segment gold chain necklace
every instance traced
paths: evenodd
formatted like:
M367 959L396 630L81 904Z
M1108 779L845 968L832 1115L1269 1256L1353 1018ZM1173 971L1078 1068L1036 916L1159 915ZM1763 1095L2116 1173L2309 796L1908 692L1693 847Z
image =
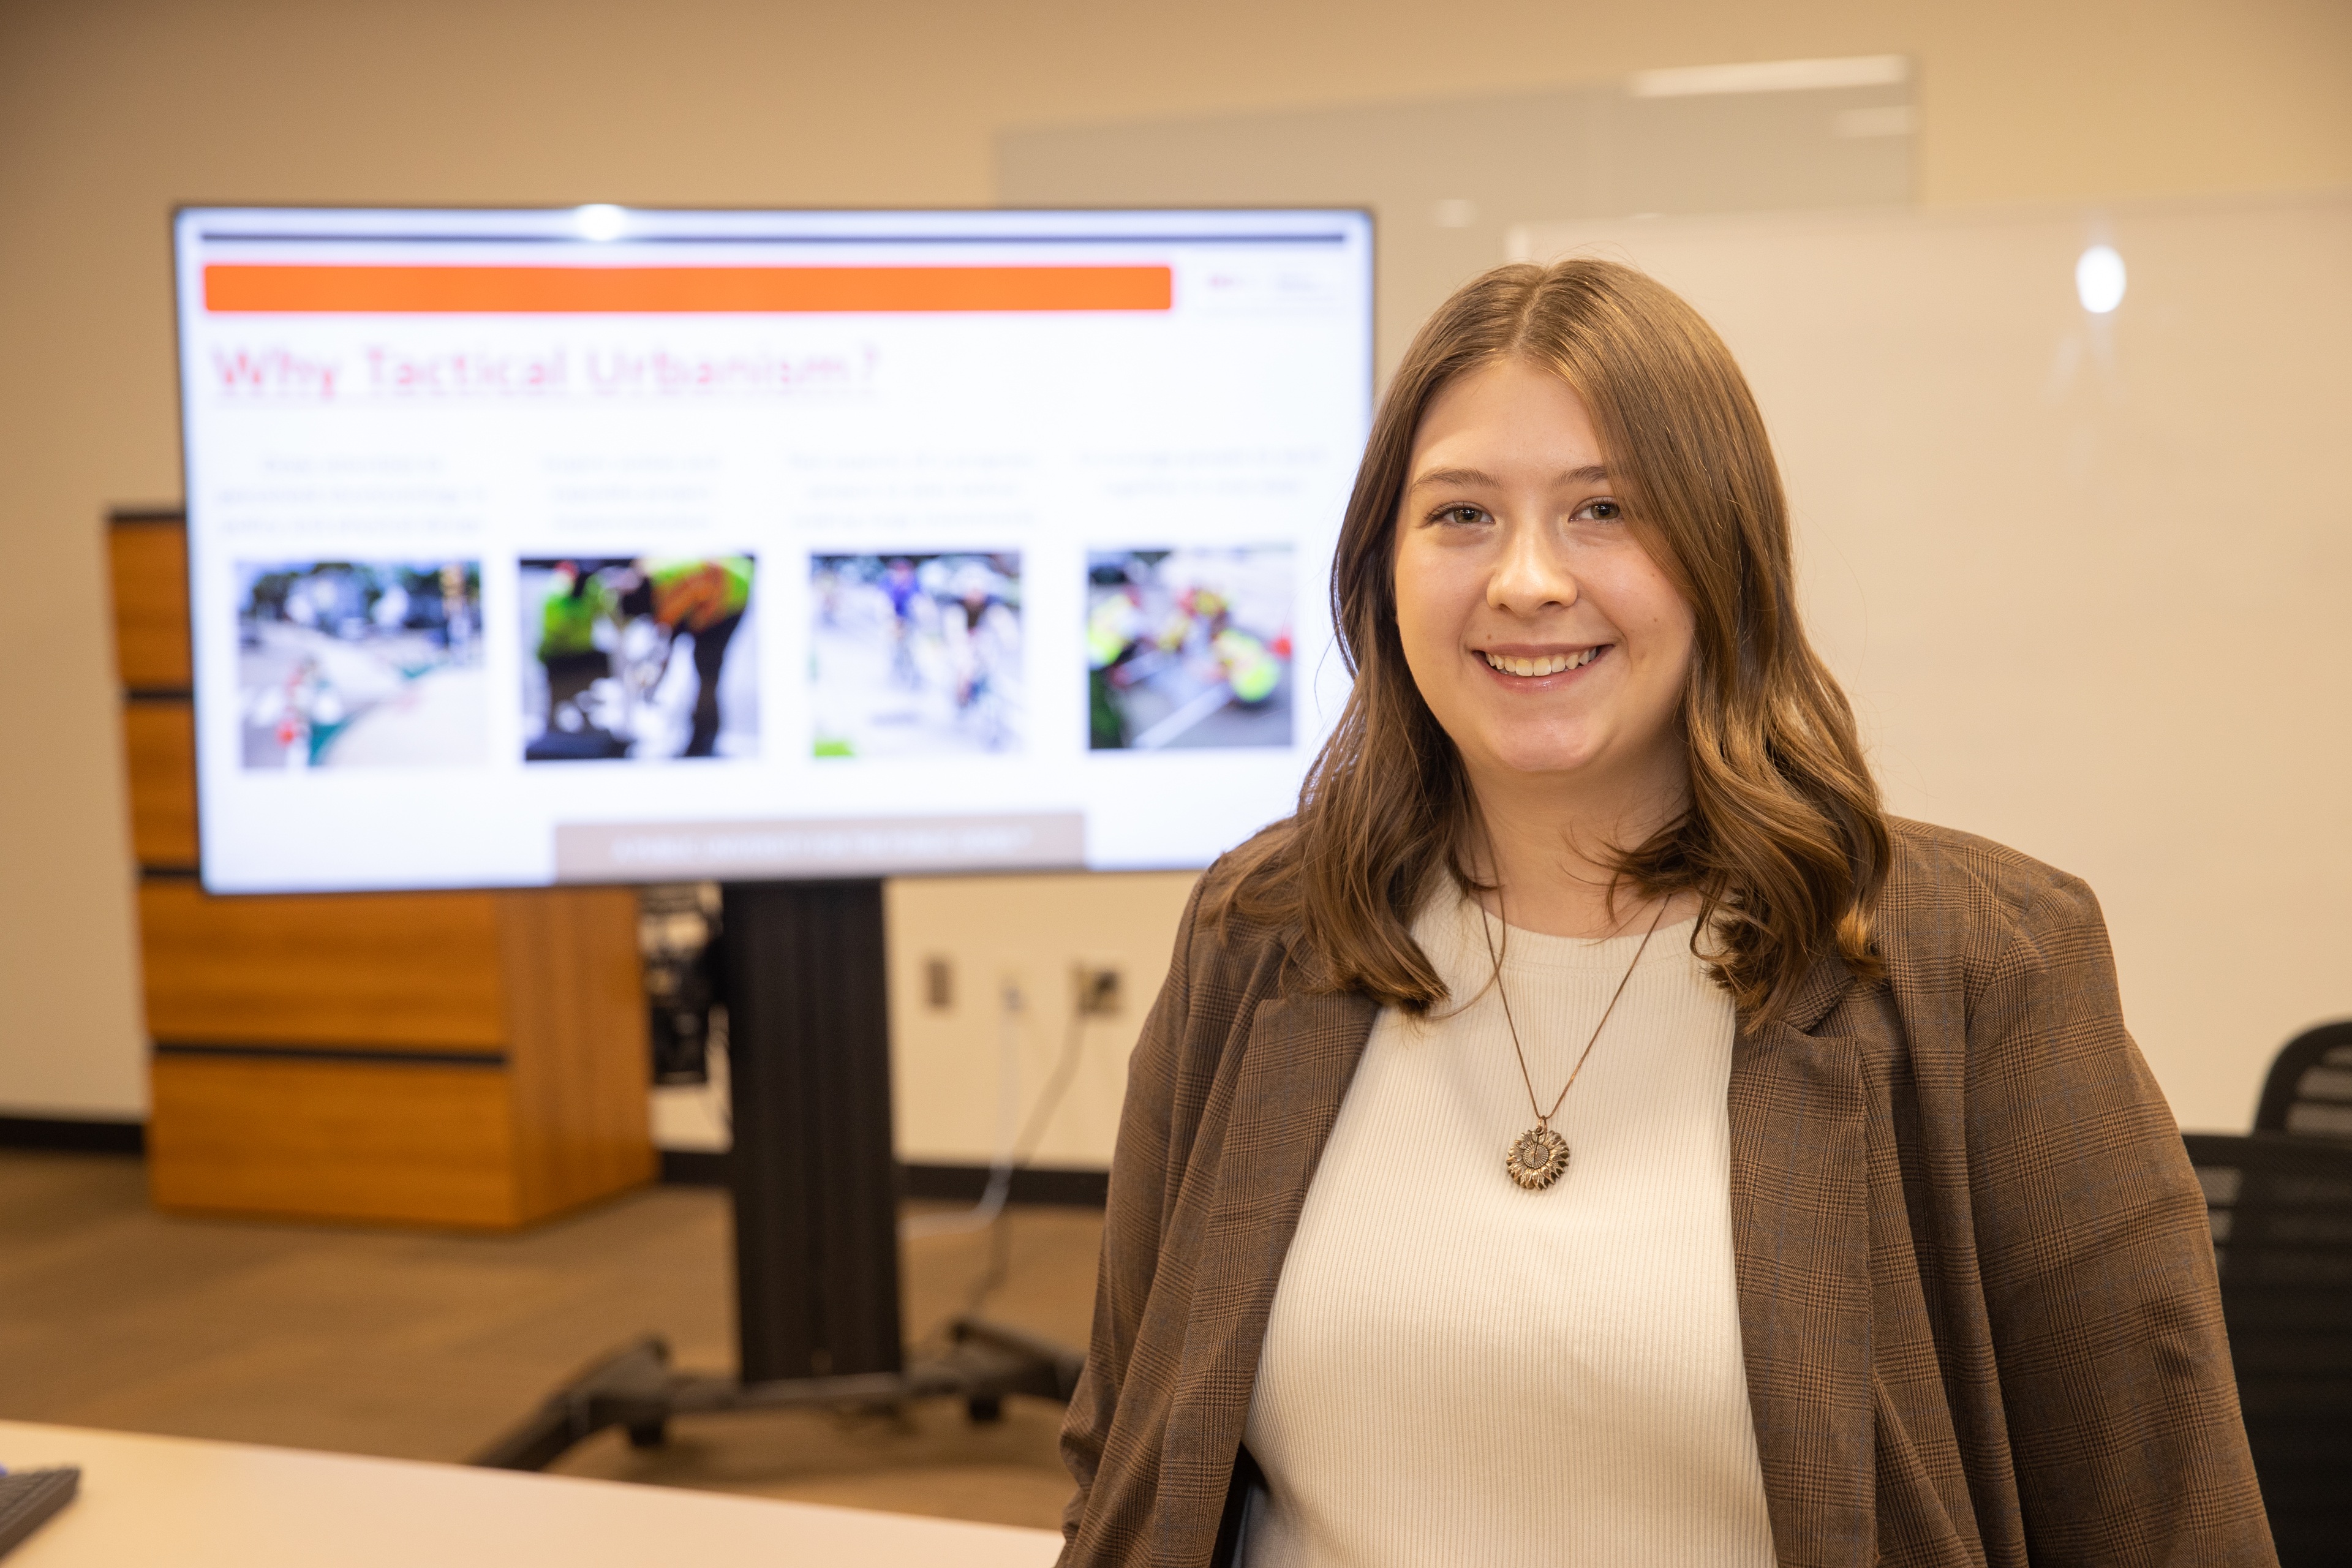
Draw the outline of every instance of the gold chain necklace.
M1483 902L1478 903L1482 930L1492 962L1496 985L1537 1124L1507 1145L1505 1163L1507 1172L1515 1183L1528 1192L1545 1190L1565 1173L1570 1159L1570 1146L1549 1125L1581 1071L1655 931L1671 900L1664 900L1633 958L1549 1110L1543 1110L1537 1096L1508 1000L1502 963ZM1507 942L1507 920L1505 914L1506 945ZM1498 905L1503 895L1496 887Z

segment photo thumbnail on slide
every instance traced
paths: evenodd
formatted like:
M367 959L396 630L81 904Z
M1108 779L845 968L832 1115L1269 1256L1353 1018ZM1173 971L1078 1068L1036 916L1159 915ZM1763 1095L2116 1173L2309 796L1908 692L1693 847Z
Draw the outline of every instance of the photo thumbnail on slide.
M236 563L241 763L247 770L481 764L487 761L488 705L483 666L478 561L418 562L304 561Z
M821 555L811 558L813 753L819 757L876 758L1019 751L1023 742L1021 556L1008 552Z
M1286 747L1293 744L1292 689L1294 552L1287 543L1240 548L1191 548L1089 552L1087 643L1089 669L1089 746L1091 750Z
M755 560L750 553L697 557L525 559L518 564L523 644L522 732L526 763L756 756L759 694L751 600Z

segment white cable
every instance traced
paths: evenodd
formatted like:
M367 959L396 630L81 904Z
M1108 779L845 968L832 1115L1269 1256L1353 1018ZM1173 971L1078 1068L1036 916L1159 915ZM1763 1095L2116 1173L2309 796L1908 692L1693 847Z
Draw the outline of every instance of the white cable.
M1020 1026L1024 1000L1017 982L1008 979L1001 991L1000 1028L999 1136L987 1183L979 1202L971 1209L908 1216L900 1222L900 1236L906 1239L968 1233L985 1229L995 1222L1005 1205L1018 1153Z

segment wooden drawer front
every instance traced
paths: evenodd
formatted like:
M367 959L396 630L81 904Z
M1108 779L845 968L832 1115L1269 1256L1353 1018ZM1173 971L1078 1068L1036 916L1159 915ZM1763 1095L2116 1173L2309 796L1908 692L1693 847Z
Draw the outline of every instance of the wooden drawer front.
M517 1224L512 1131L506 1074L491 1068L158 1054L152 1063L148 1163L153 1200L165 1209L500 1228Z
M193 709L187 700L129 702L123 714L134 856L142 867L194 868L198 861Z
M566 889L501 893L501 921L514 1022L510 1071L519 1124L526 1130L519 1176L524 1206L532 1215L557 1211L652 1178L657 1165L648 1127L646 1016L637 942L637 900L633 890L608 889Z
M186 689L192 684L184 526L174 522L118 522L109 529L119 673L122 684L131 689Z
M478 1052L503 1050L507 1038L495 895L477 893L209 898L193 881L150 879L140 889L148 1031L156 1042L336 1046Z

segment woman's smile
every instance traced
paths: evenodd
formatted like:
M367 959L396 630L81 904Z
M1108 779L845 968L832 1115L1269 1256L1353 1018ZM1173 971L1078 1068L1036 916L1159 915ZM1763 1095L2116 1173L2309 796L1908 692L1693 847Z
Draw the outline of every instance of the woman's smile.
M1562 648L1530 648L1521 645L1497 645L1473 649L1506 689L1554 690L1572 683L1569 679L1580 675L1614 646L1607 643Z

